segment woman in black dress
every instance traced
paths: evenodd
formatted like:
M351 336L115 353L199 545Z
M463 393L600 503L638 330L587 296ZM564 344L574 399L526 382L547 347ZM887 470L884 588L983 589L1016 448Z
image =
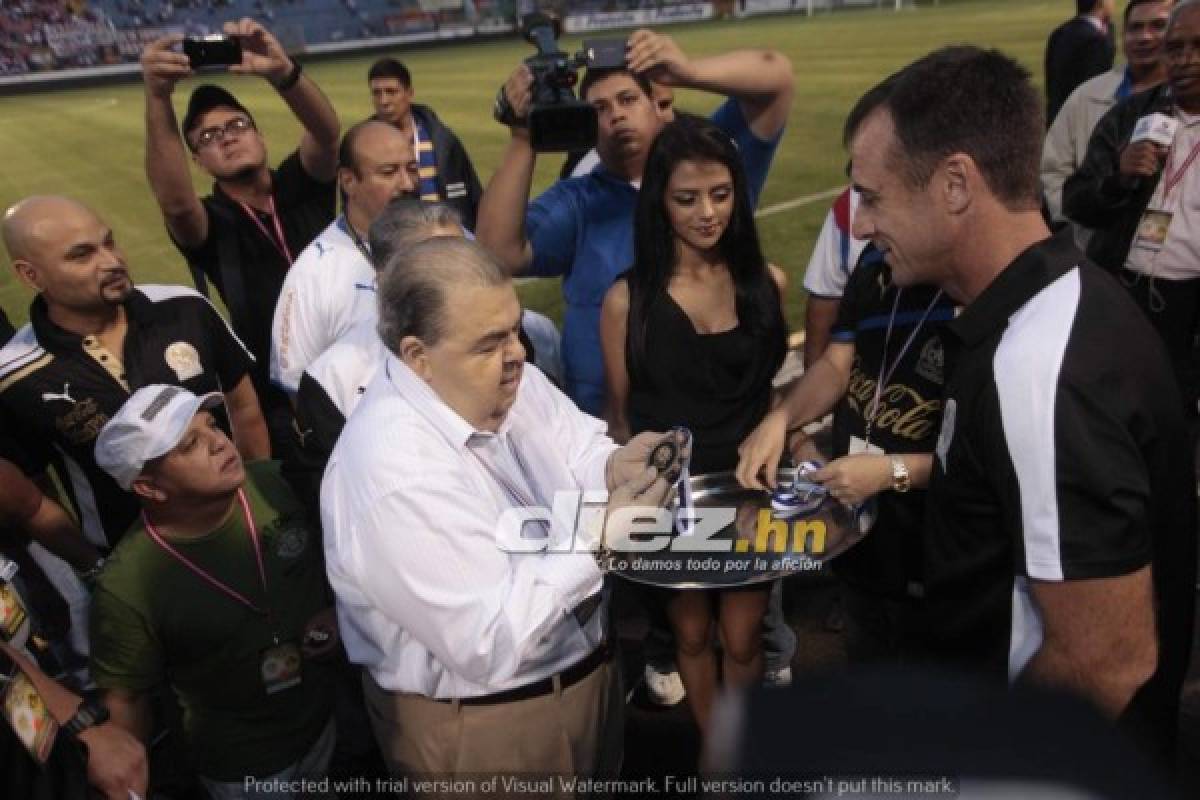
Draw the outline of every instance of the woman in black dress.
M773 379L786 353L786 329L781 307L783 272L768 265L761 251L738 150L728 135L707 120L682 114L660 133L648 156L635 219L635 264L607 293L601 313L601 336L609 395L606 411L612 436L619 441L646 430L666 430L679 424L693 431L692 475L735 469L738 445L768 411ZM678 666L697 722L705 734L720 671L728 683L740 685L755 682L763 671L761 636L769 586L727 591L688 590L669 593L667 611L676 639ZM724 664L718 665L713 646L719 628Z

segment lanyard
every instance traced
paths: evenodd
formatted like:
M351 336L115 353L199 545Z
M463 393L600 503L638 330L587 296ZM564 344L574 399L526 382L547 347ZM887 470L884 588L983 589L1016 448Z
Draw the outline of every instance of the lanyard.
M201 568L169 544L151 522L143 510L142 517L147 533L153 541L169 554L217 590L256 613L265 615L273 626L271 610L269 604L268 588L260 541L253 517L243 490L239 488L237 494L244 516L249 537L252 543L265 599L268 603L266 608L260 607L241 594ZM273 634L275 644L279 642L277 634Z
M880 372L875 389L872 403L867 416L864 439L869 445L872 431L881 400L882 389L892 377L901 360L910 348L923 325L942 294L941 290L937 291L891 364L887 366L887 351L903 289L898 288L886 331L881 358Z
M480 464L494 481L509 495L511 500L526 508L536 507L541 504L530 494L535 491L529 478L529 473L514 443L506 448L515 465L525 478L528 484L528 491L524 488L516 485L504 474L502 469L492 463L492 457L489 453L487 458L481 457L477 451L468 445L467 449ZM505 443L497 436L492 439L498 447L507 447ZM510 443L512 437L506 437Z
M1177 186L1200 153L1200 141L1197 141L1183 163L1178 170L1172 173L1171 166L1176 149L1172 146L1164 172L1164 182L1163 203L1165 207L1171 191Z
M338 219L338 223L350 237L357 248L369 264L374 266L369 248L355 229L348 221L347 217L344 214Z
M268 196L269 213L274 229L274 235L263 223L254 209L239 200L238 203L267 239L284 258L290 266L294 261L287 243L276 208L273 196Z

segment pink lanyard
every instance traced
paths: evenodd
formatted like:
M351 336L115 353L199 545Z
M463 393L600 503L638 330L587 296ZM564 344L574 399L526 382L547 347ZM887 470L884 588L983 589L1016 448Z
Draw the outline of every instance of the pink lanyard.
M239 200L239 204L268 240L285 259L290 267L294 261L287 244L275 204L273 196L268 196L269 212L275 232L274 236L263 223L256 212L248 205Z
M257 613L267 616L269 623L272 616L269 606L264 609L253 603L243 595L205 571L169 544L151 522L143 510L142 517L147 533L156 544L202 579L219 591ZM239 489L237 493L253 548L265 598L269 600L266 576L260 542L254 520L243 490ZM277 644L279 638L273 634Z
M1200 140L1193 147L1183 164L1172 175L1171 166L1175 151L1172 146L1164 172L1164 182L1163 203L1166 203L1172 190L1177 186L1200 153Z

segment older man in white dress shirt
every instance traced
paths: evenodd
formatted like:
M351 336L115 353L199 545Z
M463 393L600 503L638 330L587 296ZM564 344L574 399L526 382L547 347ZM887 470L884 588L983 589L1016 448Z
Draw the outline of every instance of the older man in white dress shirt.
M379 283L380 334L390 353L347 424L331 457L320 494L327 564L348 653L364 667L368 709L385 758L394 774L551 773L596 776L612 774L619 764L623 701L606 645L607 606L602 593L604 575L595 558L598 533L573 534L574 525L525 525L543 540L506 541L496 534L502 514L511 508L552 507L557 491L610 490L609 519L615 507L663 505L668 496L667 482L646 464L649 451L663 435L645 434L620 449L605 435L603 423L581 412L537 370L523 370L523 351L517 337L521 311L511 280L489 254L471 241L434 238L395 260Z

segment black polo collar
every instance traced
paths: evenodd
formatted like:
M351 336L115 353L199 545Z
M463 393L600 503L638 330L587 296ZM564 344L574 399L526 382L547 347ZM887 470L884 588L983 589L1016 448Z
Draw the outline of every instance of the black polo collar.
M49 352L57 354L75 354L83 349L83 341L86 337L67 330L59 326L49 318L47 304L40 294L33 301L30 308L30 321L38 343ZM126 312L127 322L130 328L151 324L158 320L160 315L159 307L136 287L129 294L123 304Z
M996 330L1006 326L1010 317L1040 291L1083 261L1085 257L1075 245L1072 232L1068 228L1029 247L998 275L986 289L953 320L947 324L947 329L968 347L976 345Z

